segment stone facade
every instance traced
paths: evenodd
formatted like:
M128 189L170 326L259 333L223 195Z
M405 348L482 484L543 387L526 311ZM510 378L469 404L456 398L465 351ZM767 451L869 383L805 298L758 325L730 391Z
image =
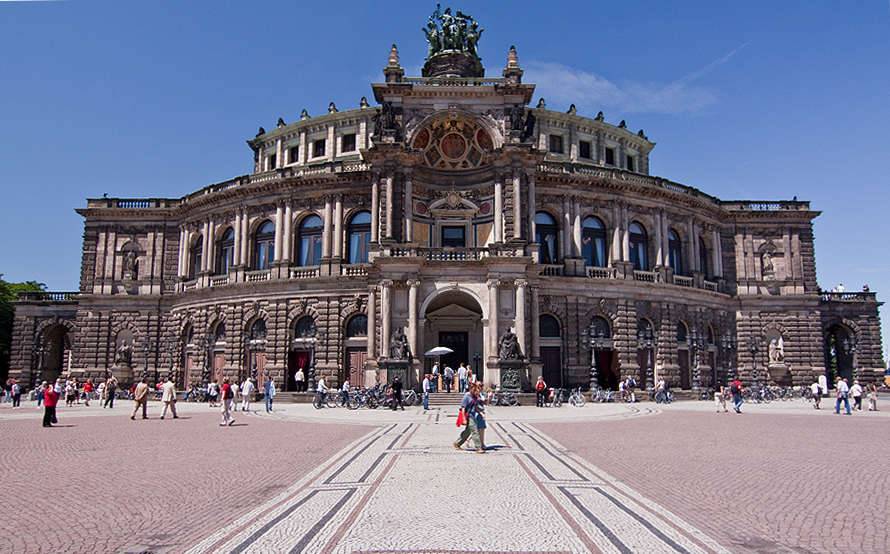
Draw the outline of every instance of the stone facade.
M835 364L838 374L873 379L882 375L880 321L875 293L823 293L817 286L812 222L819 214L804 201L761 202L720 200L693 188L649 175L651 143L644 134L594 118L548 110L543 100L530 109L535 85L524 84L516 53L512 48L502 78L452 76L405 78L394 46L382 82L371 85L379 108L362 101L359 109L330 112L260 132L248 142L254 153L254 172L174 199L91 199L79 212L85 219L80 292L25 294L18 303L12 373L26 383L67 372L82 377L161 375L172 372L183 387L221 376L271 378L287 391L298 366L335 384L350 376L352 384L371 385L403 370L414 387L433 360L422 354L435 346L453 346L446 363L467 362L489 386L518 367L523 389L542 373L552 386L607 386L632 374L642 386L662 378L681 388L705 387L738 374L744 381L808 384ZM498 342L513 333L520 353L504 360Z

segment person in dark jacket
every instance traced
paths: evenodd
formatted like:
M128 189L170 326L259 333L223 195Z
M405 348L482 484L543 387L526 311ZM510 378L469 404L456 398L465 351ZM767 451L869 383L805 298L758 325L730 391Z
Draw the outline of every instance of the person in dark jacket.
M402 404L402 391L403 387L400 379L397 375L393 380L391 387L392 389L392 393L391 408L394 412L397 408L404 411L404 408Z

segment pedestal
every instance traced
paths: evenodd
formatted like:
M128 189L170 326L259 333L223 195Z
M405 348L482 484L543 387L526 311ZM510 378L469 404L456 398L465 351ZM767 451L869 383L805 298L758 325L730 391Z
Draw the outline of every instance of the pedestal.
M407 361L403 360L387 360L383 363L386 370L386 382L391 385L391 384L397 375L399 377L405 389L410 388L408 385L408 369L409 365Z
M792 379L789 366L783 363L770 363L767 369L770 380L780 386L792 386Z
M518 392L521 390L522 378L528 364L522 361L502 360L497 363L499 375L500 388L506 390L513 392Z

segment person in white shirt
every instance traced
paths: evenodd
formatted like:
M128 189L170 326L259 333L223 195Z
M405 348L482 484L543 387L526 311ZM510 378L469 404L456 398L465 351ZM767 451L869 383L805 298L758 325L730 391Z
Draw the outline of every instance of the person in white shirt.
M162 394L162 400L164 405L160 419L164 419L168 409L168 407L171 411L173 419L179 418L176 412L176 393L175 386L170 376L168 376L166 382L161 386Z
M820 404L822 396L822 390L818 382L814 382L811 386L811 395L813 399L814 407L816 409L820 409Z
M438 361L434 363L432 370L432 386L434 391L438 393L439 387L439 382L440 372L439 363Z
M350 384L348 378L344 381L343 387L342 385L341 390L341 394L342 402L345 406L349 400Z
M849 387L846 382L840 377L836 377L836 414L840 413L841 402L843 401L845 405L847 415L851 415L851 411L849 401Z
M853 399L853 409L861 412L862 410L861 406L862 400L863 390L858 380L854 380L854 384L850 389L850 394Z
M241 386L240 392L241 394L242 400L241 411L249 411L249 407L252 395L254 390L254 386L251 380L248 378L244 380Z
M298 369L295 375L295 380L297 388L297 392L305 392L305 375L302 368L298 368Z
M467 369L464 363L461 363L458 372L458 376L459 392L462 393L467 390Z
M428 405L430 389L431 387L429 374L426 374L422 383L423 401L424 410L429 410L429 405Z
M445 367L444 377L443 381L448 393L450 393L453 384L454 376L454 370L449 366Z

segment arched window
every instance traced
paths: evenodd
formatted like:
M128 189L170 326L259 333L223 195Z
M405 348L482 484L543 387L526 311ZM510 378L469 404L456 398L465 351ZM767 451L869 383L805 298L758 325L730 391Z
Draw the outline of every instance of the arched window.
M258 270L269 269L274 259L274 252L275 230L274 225L272 221L266 220L257 230L255 236L255 264L254 269Z
M668 233L668 264L673 270L675 275L683 275L682 254L682 243L677 233L672 228Z
M539 316L539 336L542 338L557 338L561 336L561 331L559 321L554 316L547 314L543 314Z
M712 329L709 325L706 329L706 334L707 344L710 346L714 346L715 343L714 338L714 334Z
M601 316L594 316L591 321L591 325L595 337L604 338L611 338L611 332L610 325L607 319Z
M320 261L322 248L322 241L323 221L318 215L311 215L301 223L299 231L299 239L296 243L298 250L295 257L299 266L305 267L316 266L320 265Z
M264 320L258 319L252 324L250 332L250 340L258 340L265 339L267 334L267 330L266 325Z
M540 246L540 263L545 264L555 264L559 262L558 249L558 229L555 221L552 216L544 212L538 212L535 217L536 231L536 241Z
M699 247L700 269L701 272L706 279L709 277L708 256L708 251L705 243L701 236L699 238Z
M687 341L687 329L686 325L682 321L678 321L677 325L676 336L677 343L685 344Z
M599 267L606 267L606 232L605 227L599 219L591 216L584 219L582 223L582 245L583 255L588 266Z
M304 316L298 320L295 326L295 338L301 338L316 336L316 326L313 318L309 316Z
M633 270L645 271L649 271L648 258L648 238L645 230L638 222L633 222L629 227L630 255L630 260L633 265Z
M348 241L348 262L352 264L367 263L368 259L368 246L370 242L371 230L371 216L369 211L363 211L354 215L349 222L347 231Z
M362 337L366 337L368 333L368 323L367 316L363 315L356 315L347 322L346 331L346 338Z
M218 252L216 264L216 274L223 275L228 273L234 262L234 244L235 234L233 228L228 228L222 236L218 244L217 252Z
M189 252L189 260L188 275L189 279L195 279L202 270L203 260L203 236L198 235Z
M214 333L214 342L222 342L226 340L226 328L224 322L220 322L216 327Z

